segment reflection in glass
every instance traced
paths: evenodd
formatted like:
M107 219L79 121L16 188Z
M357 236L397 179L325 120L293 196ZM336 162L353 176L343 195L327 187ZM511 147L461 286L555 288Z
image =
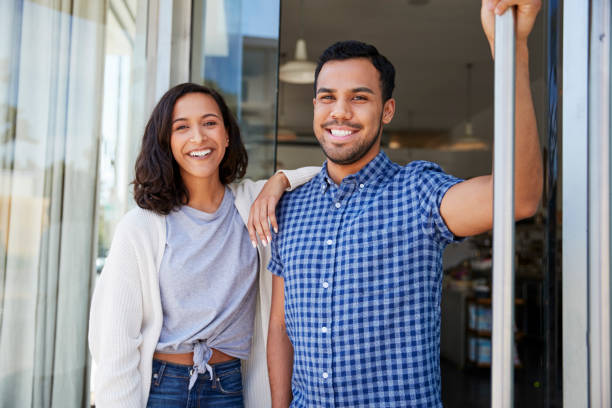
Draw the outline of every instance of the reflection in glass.
M93 250L96 167L102 88L105 3L80 0L39 2L8 0L0 3L0 240L0 406L81 406L86 400L86 375L87 371L86 334Z
M146 120L144 108L146 81L146 61L145 56L147 0L133 0L127 1L111 0L107 9L107 19L104 64L104 84L99 165L98 241L96 267L99 273L102 267L113 236L115 226L121 217L133 204L129 185L133 178L133 170Z
M268 177L274 170L275 111L276 101L279 1L251 0L194 0L193 7L192 54L191 81L213 87L222 94L238 120L242 133L242 137L249 154L249 163L247 176L254 179Z

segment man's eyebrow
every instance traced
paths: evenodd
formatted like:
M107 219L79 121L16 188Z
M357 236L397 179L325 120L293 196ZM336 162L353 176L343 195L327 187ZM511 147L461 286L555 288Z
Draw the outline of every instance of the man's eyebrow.
M351 91L354 93L364 92L367 93L374 94L374 91L371 89L367 87L357 87L359 88L355 88Z
M200 118L202 119L206 118L210 116L211 116L215 117L219 119L221 118L217 115L213 113L208 113L204 115ZM177 118L172 121L172 125L173 124L178 121L184 120L188 120L185 118Z
M316 94L318 95L320 93L333 93L337 91L335 89L325 88L318 88Z

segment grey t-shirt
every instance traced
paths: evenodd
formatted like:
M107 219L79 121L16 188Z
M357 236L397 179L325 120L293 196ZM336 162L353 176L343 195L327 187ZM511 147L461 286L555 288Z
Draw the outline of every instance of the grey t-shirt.
M161 263L159 280L163 313L163 326L156 350L165 353L184 353L194 351L194 366L204 366L208 361L214 348L232 356L242 359L248 359L253 331L258 263L257 252L252 246L244 223L234 205L234 198L230 189L226 187L223 200L216 212L206 213L184 205L166 217L167 234L165 251Z

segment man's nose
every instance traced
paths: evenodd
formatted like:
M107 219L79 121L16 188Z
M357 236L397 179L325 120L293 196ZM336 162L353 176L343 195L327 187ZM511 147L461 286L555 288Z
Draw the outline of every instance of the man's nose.
M330 116L334 119L344 120L352 118L352 112L349 104L345 101L339 99L334 105L333 109Z

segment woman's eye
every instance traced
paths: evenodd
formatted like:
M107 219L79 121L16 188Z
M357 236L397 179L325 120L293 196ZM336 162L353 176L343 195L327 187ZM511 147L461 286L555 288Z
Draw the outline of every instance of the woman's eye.
M188 127L184 125L180 125L176 127L175 130L175 131L179 131L187 128Z
M204 126L208 127L215 126L217 123L213 121L208 121L210 122L206 122L205 121Z

